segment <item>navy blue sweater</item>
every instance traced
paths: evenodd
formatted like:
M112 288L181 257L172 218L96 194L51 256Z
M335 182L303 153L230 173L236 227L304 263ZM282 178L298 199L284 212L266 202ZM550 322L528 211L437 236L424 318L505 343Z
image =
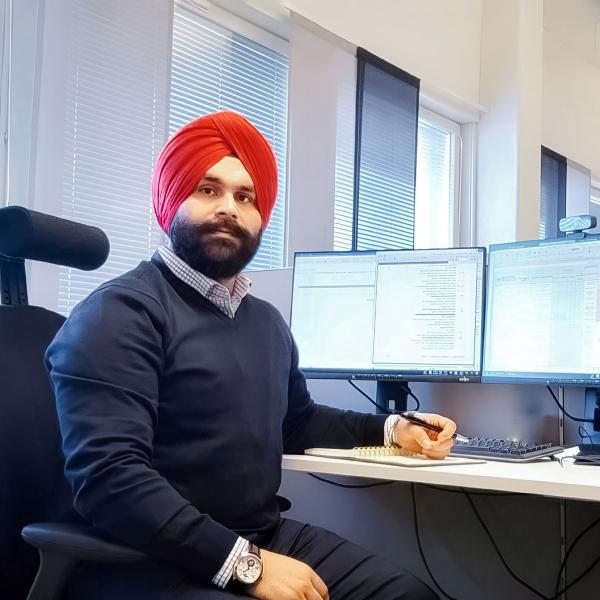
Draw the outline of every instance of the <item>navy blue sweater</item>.
M308 393L291 333L278 311L268 303L247 295L232 320L189 286L174 276L156 253L151 262L142 262L137 268L101 286L75 308L47 351L47 364L54 386L66 461L65 472L72 488L75 509L98 529L157 558L168 560L208 582L221 567L238 537L271 532L281 516L276 493L280 484L282 452L298 453L311 446L345 447L382 443L384 417L355 413L315 404Z

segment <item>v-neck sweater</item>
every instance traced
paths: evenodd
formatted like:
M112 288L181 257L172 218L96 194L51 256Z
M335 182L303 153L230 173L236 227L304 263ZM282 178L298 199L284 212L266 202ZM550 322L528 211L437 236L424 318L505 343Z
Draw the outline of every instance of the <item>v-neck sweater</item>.
M54 386L66 462L65 473L71 485L75 510L101 531L158 558L170 561L208 582L221 567L240 536L253 540L274 531L280 520L280 505L276 494L280 485L282 452L299 453L312 446L347 447L383 443L384 416L357 413L316 404L308 392L304 376L298 368L298 353L287 324L273 305L247 294L232 320L169 270L158 254L131 271L104 284L77 305L47 350L46 361Z

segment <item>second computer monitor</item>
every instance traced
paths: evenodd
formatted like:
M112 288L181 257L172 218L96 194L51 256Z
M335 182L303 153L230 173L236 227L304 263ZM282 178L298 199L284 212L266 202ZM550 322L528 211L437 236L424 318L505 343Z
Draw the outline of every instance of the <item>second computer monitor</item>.
M299 253L295 257L291 326L299 349L300 367L308 377L392 380L479 381L481 368L481 348L485 253L484 248L457 248L452 249Z
M510 243L490 246L489 259L483 380L487 383L581 384L591 386L600 386L600 236L588 236L583 238L568 238Z

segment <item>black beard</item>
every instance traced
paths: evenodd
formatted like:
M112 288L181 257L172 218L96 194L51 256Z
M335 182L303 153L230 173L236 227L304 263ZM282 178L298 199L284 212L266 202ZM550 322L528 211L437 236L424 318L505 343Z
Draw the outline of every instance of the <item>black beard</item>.
M215 280L226 279L234 276L241 272L256 254L261 241L262 230L255 237L231 218L225 218L201 224L190 223L176 214L172 222L170 230L170 237L173 250L177 256L183 260L192 268ZM225 231L230 233L233 237L214 236L214 232Z

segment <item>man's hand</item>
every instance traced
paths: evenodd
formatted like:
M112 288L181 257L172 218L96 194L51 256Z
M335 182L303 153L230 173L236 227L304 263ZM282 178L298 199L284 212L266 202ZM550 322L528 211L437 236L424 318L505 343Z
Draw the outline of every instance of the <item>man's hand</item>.
M247 590L249 594L261 600L329 600L328 588L314 570L304 563L289 557L264 550L260 550L263 563L263 573L261 579Z
M421 453L433 459L441 459L448 455L453 444L452 436L456 430L456 423L445 417L436 414L418 413L418 416L429 423L444 428L440 433L430 430L424 428L400 418L396 424L392 434L392 440L401 447L414 452Z

